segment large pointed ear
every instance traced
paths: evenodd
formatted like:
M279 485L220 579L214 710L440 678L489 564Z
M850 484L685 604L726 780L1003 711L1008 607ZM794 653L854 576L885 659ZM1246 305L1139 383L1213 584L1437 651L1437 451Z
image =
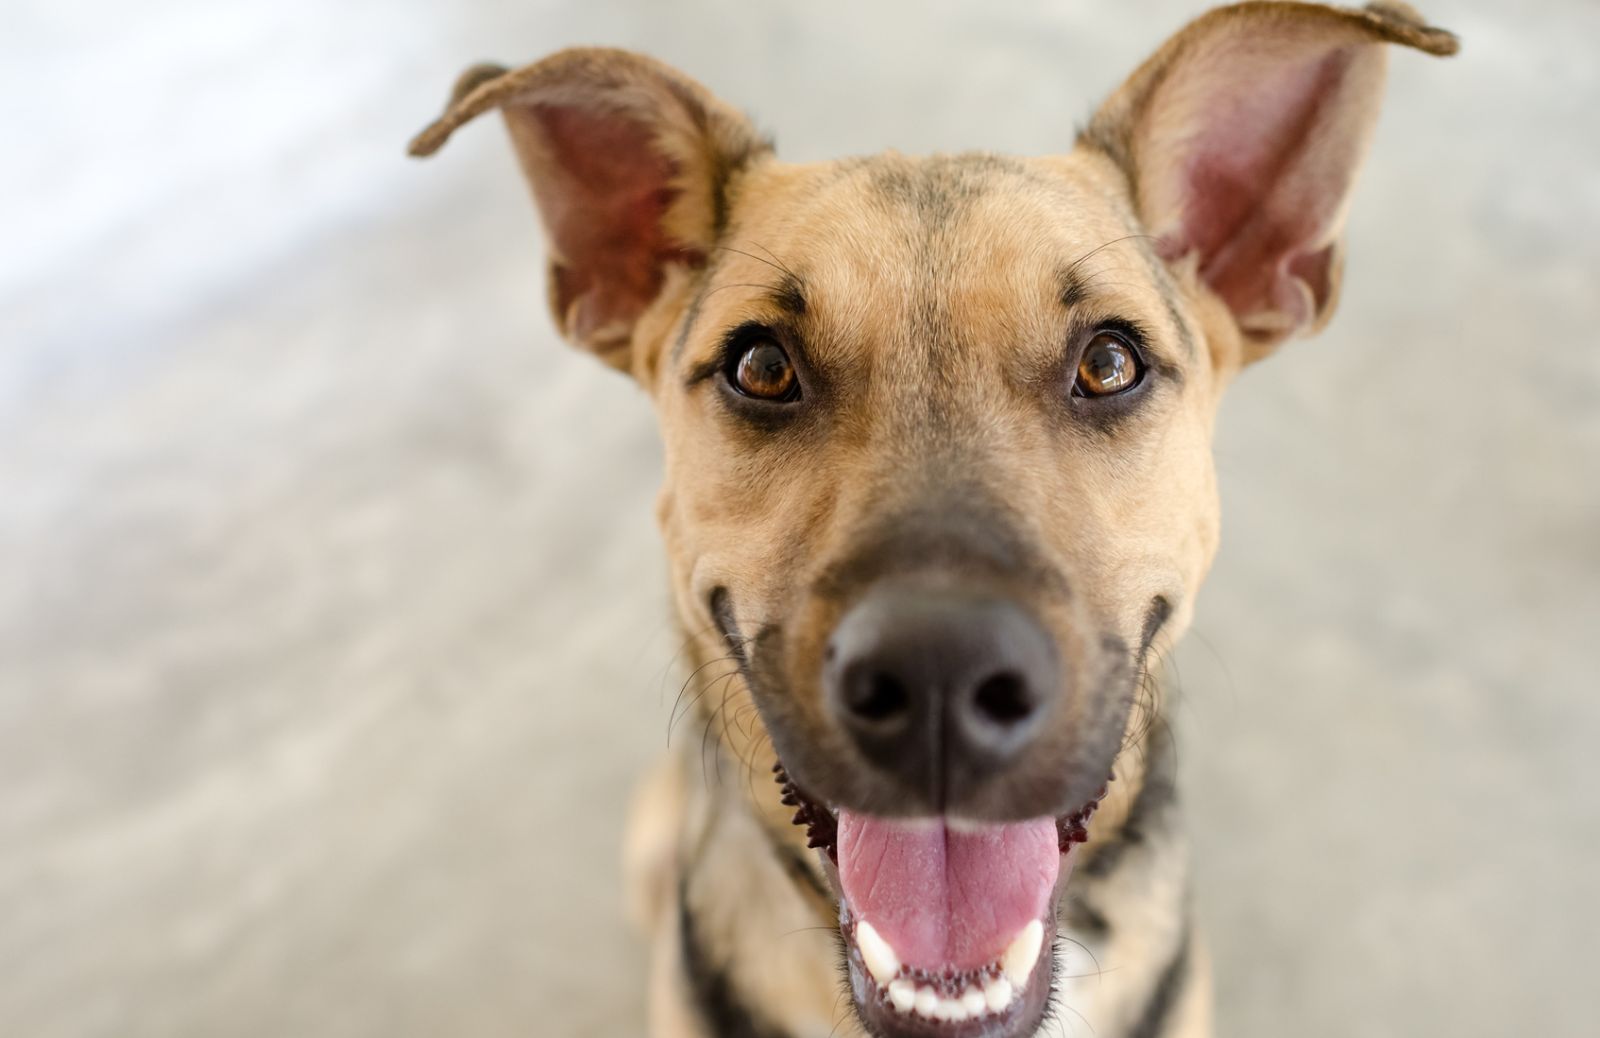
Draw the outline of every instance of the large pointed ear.
M1240 331L1246 360L1261 356L1284 339L1316 330L1332 315L1343 267L1341 236L1349 194L1376 120L1385 74L1386 44L1397 43L1441 56L1455 53L1458 43L1452 34L1426 25L1413 10L1397 2L1374 3L1358 10L1295 2L1248 2L1207 12L1172 38L1101 107L1080 141L1109 155L1128 175L1137 212L1165 260L1199 279L1229 307Z
M430 156L460 126L490 109L501 110L549 240L549 302L562 335L624 371L642 364L633 349L635 325L663 290L673 267L698 268L723 229L731 180L771 149L743 117L689 78L651 58L617 49L581 48L564 51L512 73L491 64L470 68L458 79L446 112L411 141L411 155Z

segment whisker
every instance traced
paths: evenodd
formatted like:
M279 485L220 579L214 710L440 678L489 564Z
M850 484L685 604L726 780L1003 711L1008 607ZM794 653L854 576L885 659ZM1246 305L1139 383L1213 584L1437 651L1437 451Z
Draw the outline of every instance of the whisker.
M692 647L699 637L716 627L715 621L683 636L678 648L661 668L658 678L658 705L664 697L667 677L683 655Z
M1063 1009L1072 1014L1088 1031L1091 1036L1097 1033L1094 1028L1082 1013L1064 1001L1058 993L1052 1001L1052 1008Z
M1139 239L1158 240L1155 236L1141 233L1132 233L1110 240L1091 250L1069 265L1065 273L1068 278L1075 275L1079 266L1090 258L1106 248L1131 240Z
M750 244L764 252L786 273L797 281L801 280L775 253L763 244L753 239L749 239Z
M841 1012L847 1005L847 1000L853 997L848 987L843 987L835 1003L833 1013L837 1018L830 1031L828 1038L833 1038L840 1026L844 1025L851 1018L846 1014Z
M829 933L837 931L837 926L824 925L816 926L799 927L778 935L780 939L790 937L798 934L816 932L825 932Z
M710 290L704 294L702 298L706 298L717 293L728 289L737 287L755 289L763 291L770 291L773 286L754 283L729 283Z
M750 737L745 763L746 771L747 789L753 802L760 798L755 787L755 782L758 771L754 762L755 753L765 745L765 751L776 757L773 751L770 737L763 728L759 733L759 737Z
M698 666L687 675L675 699L671 719L669 723L669 732L672 723L676 721L678 707L681 703L683 695L699 674L707 668L722 662L736 662L730 655L724 655L709 659Z
M709 740L718 715L724 711L732 691L729 681L738 673L736 670L718 679L724 683L721 703L707 718L703 732L700 750L703 781L710 782L705 773L705 756ZM716 774L716 781L718 786L722 785L721 766L722 755L721 748L723 743L719 736L717 743L717 751L714 758Z
M779 261L775 262L778 258L758 243L752 241L751 244L762 249L772 256L771 260L763 258L752 253L726 245L717 245L712 247L718 250L730 252L760 262L793 278L797 276Z
M1085 979L1090 976L1094 976L1098 980L1102 979L1106 971L1092 950L1084 943L1057 931L1057 944L1072 944L1090 959L1095 968L1093 973L1065 976L1061 979Z
M722 676L709 679L683 709L682 713L677 712L683 696L698 675L710 667L718 664L729 663L734 664L734 669L728 673L737 673L737 660L728 655L710 660L694 670L686 679L674 703L667 728L667 744L670 749L673 730L679 720L688 716L693 707L705 693L712 683Z

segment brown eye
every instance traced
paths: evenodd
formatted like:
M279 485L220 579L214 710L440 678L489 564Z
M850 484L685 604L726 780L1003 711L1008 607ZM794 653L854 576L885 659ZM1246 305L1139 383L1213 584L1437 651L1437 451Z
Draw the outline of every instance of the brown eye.
M1104 397L1127 391L1137 385L1143 375L1143 366L1136 349L1120 335L1109 331L1101 331L1096 334L1082 354L1073 388L1074 395L1086 397Z
M732 380L738 391L749 397L778 402L789 402L799 398L799 381L792 362L783 348L771 340L759 340L747 346L739 353L732 375Z

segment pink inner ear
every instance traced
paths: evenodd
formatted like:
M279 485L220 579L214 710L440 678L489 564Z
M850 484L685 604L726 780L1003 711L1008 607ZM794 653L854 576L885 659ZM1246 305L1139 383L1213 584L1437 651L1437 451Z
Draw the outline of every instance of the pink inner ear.
M1339 90L1357 52L1348 47L1330 51L1315 61L1272 60L1244 51L1213 55L1201 77L1222 81L1220 90L1193 85L1200 98L1190 116L1201 124L1185 159L1181 233L1163 243L1162 252L1171 258L1198 251L1202 276L1242 321L1254 315L1272 314L1292 328L1310 324L1331 293L1333 248L1325 242L1354 174L1343 143L1324 140L1336 119Z
M665 262L693 260L693 255L670 240L662 225L663 216L676 194L673 163L660 151L648 126L619 112L546 104L532 107L555 167L535 181L537 198L556 254L553 275L555 310L566 321L568 334L593 345L597 336L623 335L661 289Z

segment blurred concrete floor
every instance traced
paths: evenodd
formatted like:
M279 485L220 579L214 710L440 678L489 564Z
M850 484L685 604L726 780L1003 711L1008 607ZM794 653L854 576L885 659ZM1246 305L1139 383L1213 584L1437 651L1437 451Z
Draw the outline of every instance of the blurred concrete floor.
M400 157L460 66L484 56L518 62L577 41L648 48L753 112L792 159L878 150L1061 149L1095 100L1201 3L835 3L633 2L45 4L8 4L0 40L0 111L10 139L0 171L0 1029L15 1038L639 1034L641 956L622 921L616 889L619 819L631 779L664 744L674 648L650 509L660 466L647 404L629 384L557 345L545 316L535 223L497 126L474 126L426 166ZM1432 0L1426 12L1465 39L1454 62L1397 53L1387 113L1354 208L1347 293L1332 329L1247 374L1230 394L1219 431L1226 542L1182 653L1182 750L1224 1036L1591 1035L1600 927L1600 688L1592 663L1600 613L1600 99L1600 8L1585 0L1522 5Z

